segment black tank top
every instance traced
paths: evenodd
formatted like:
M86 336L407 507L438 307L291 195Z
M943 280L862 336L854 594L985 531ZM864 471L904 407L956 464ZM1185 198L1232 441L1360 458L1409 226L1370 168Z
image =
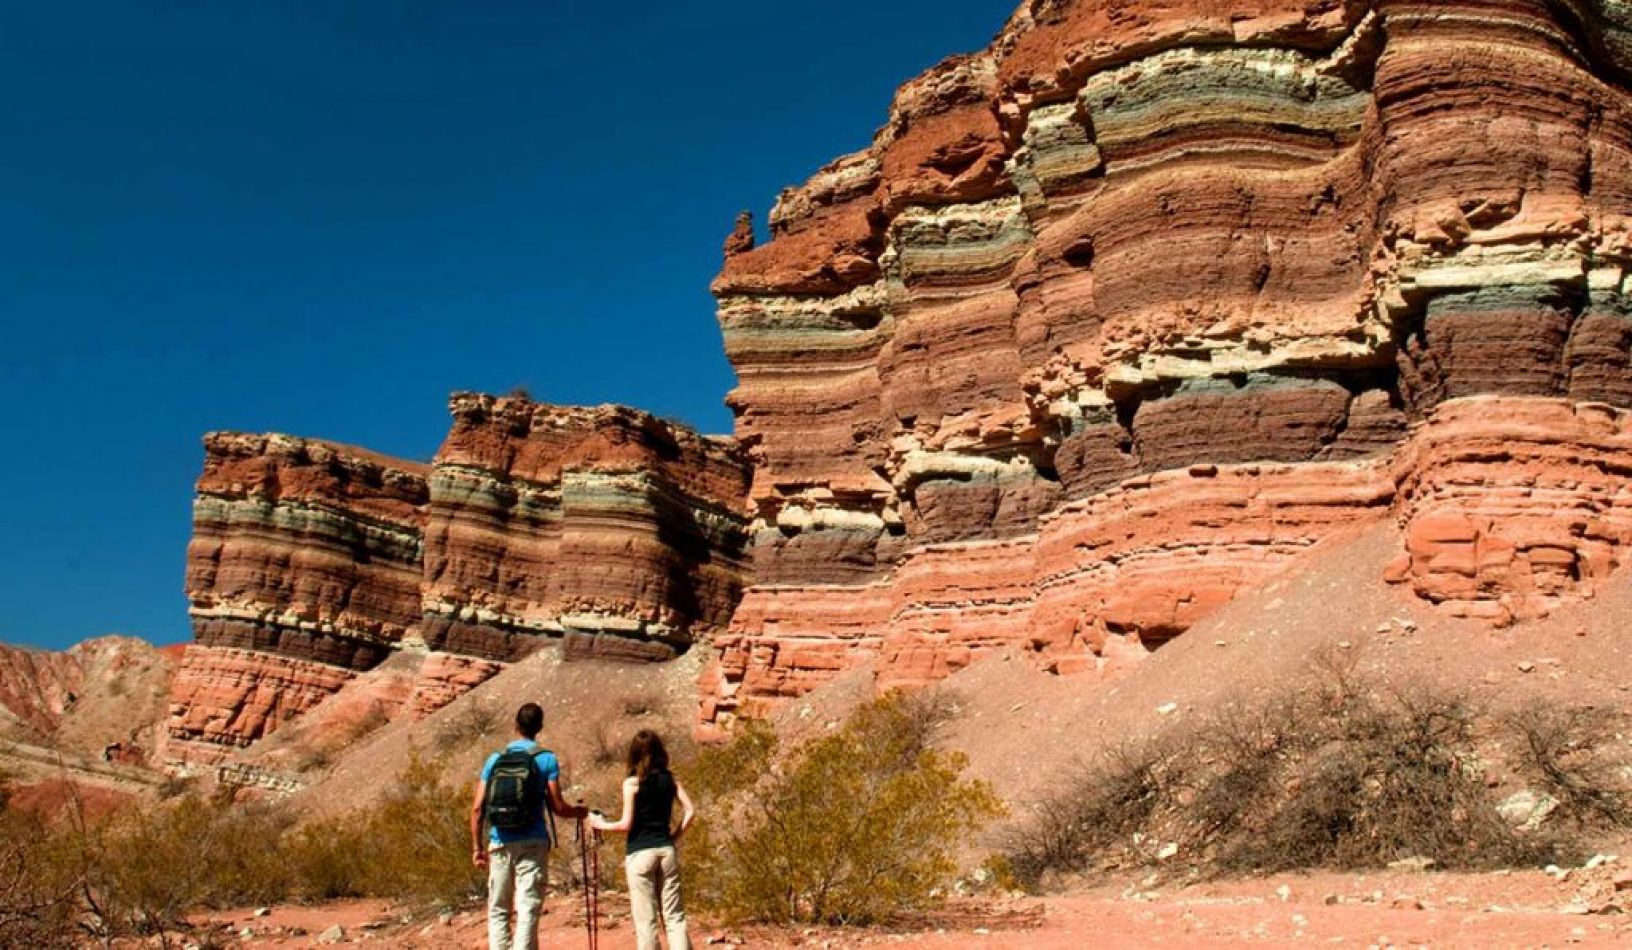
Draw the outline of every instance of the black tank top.
M636 793L631 826L628 835L626 853L632 854L638 851L669 846L673 844L670 826L673 804L677 796L674 779L666 769L649 773L641 783Z

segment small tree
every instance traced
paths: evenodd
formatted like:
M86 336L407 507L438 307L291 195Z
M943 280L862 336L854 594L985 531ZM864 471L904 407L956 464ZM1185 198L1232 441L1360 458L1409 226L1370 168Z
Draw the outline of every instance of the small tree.
M471 865L466 816L470 803L468 787L444 781L440 764L424 758L415 750L393 789L368 818L363 839L376 854L365 866L362 883L364 892L456 907L481 890L481 877Z
M719 845L712 867L703 873L703 897L731 917L768 922L867 924L929 904L956 872L952 850L1003 808L986 783L962 779L963 757L934 750L930 742L934 717L925 715L924 699L892 694L861 709L842 728L804 744L762 780L745 790L736 810L742 830ZM749 745L735 753L746 764L770 759L763 734L750 733Z

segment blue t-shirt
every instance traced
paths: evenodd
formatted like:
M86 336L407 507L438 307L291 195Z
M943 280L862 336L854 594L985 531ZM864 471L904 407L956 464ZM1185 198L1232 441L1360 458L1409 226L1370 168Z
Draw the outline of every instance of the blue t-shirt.
M524 829L503 830L490 827L489 839L491 844L498 845L516 841L537 840L549 840L549 832L545 816L542 810L535 823ZM548 783L559 781L559 766L555 753L540 749L535 753L535 759L545 786L544 792L545 798L544 808L549 809ZM500 753L494 753L488 757L481 771L480 779L485 787ZM518 739L508 744L504 751L537 749L537 744L530 740Z

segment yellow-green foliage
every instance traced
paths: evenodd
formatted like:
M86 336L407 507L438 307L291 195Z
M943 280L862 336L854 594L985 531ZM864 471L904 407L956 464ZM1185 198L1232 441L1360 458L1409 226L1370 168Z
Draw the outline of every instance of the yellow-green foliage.
M392 789L379 804L362 814L347 815L301 829L284 839L286 861L295 869L295 893L309 900L348 896L378 896L454 906L481 892L483 878L471 863L467 819L470 797L469 787L444 780L441 765L414 752Z
M98 855L89 876L105 915L130 922L141 932L157 932L182 920L188 912L200 906L222 907L277 900L290 888L290 870L277 856L277 845L289 822L276 810L248 806L227 808L196 796L186 796L165 809L139 809L126 813L105 830L90 832Z
M221 803L192 794L88 824L72 813L55 823L0 808L0 946L59 946L86 938L108 941L134 937L157 937L162 947L171 933L187 930L187 916L200 909L353 896L371 896L456 906L482 890L480 874L471 866L466 819L470 789L442 781L439 765L415 756L378 805L362 813L296 828L288 812L275 807Z
M82 889L81 856L68 847L68 838L57 834L36 816L8 810L3 780L0 776L0 947L46 947L68 945L81 936L78 927L78 907Z
M186 917L201 908L366 896L456 907L482 892L482 874L470 864L468 833L469 783L444 780L444 763L415 755L384 796L367 809L300 827L279 807L223 803L189 793L88 826L75 815L54 824L7 811L0 793L0 946L50 946L84 940L159 939L187 929ZM866 707L842 727L790 750L781 750L769 726L751 724L728 746L701 750L681 772L704 817L684 840L687 886L698 903L742 919L863 923L926 904L955 871L951 853L1000 808L986 785L962 779L962 759L936 751L929 742L936 720L933 703L893 696ZM560 861L577 859L568 822ZM615 877L618 862L602 860L603 871Z
M934 750L930 741L935 722L931 700L892 694L859 710L843 727L809 741L779 759L769 730L752 730L732 745L699 758L692 781L712 822L700 825L698 839L685 844L688 877L698 900L732 918L772 922L869 923L930 904L957 871L952 852L990 819L1001 813L1001 805L986 783L962 779L963 757ZM713 790L724 790L725 800L709 800Z

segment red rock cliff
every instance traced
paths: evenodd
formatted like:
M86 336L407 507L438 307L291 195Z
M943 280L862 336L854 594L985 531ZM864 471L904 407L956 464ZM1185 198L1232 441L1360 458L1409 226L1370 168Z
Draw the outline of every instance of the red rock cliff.
M428 499L428 466L380 456L347 446L277 435L215 433L205 437L205 463L194 502L194 537L189 545L186 586L194 632L172 688L166 757L179 760L213 760L232 747L246 745L327 699L358 673L378 664L416 630L420 615L422 525Z
M424 637L432 647L504 661L531 649L541 635L563 637L568 654L665 660L726 626L742 589L743 504L747 469L731 440L706 438L645 413L620 407L564 408L463 393L453 398L454 427L436 457L426 535Z
M1583 593L1620 562L1626 539L1624 417L1583 403L1632 404L1632 94L1632 17L1621 2L1308 0L1032 0L984 52L950 59L902 87L875 141L779 196L762 245L740 220L714 291L739 386L729 399L753 460L754 580L705 680L704 722L758 713L862 660L877 659L888 682L932 681L990 649L1025 649L1056 670L1110 669L1151 649L1334 532L1372 519L1398 517L1409 542L1391 577L1455 611L1504 621Z
M275 435L214 434L205 438L206 466L198 484L186 582L195 634L172 688L166 755L176 761L215 762L317 706L399 649L423 655L413 690L399 701L419 714L439 707L545 642L562 641L569 655L642 660L667 659L726 626L743 586L745 464L729 439L708 439L634 409L550 407L525 400L457 393L452 399L453 429L431 465L411 463L340 445Z

